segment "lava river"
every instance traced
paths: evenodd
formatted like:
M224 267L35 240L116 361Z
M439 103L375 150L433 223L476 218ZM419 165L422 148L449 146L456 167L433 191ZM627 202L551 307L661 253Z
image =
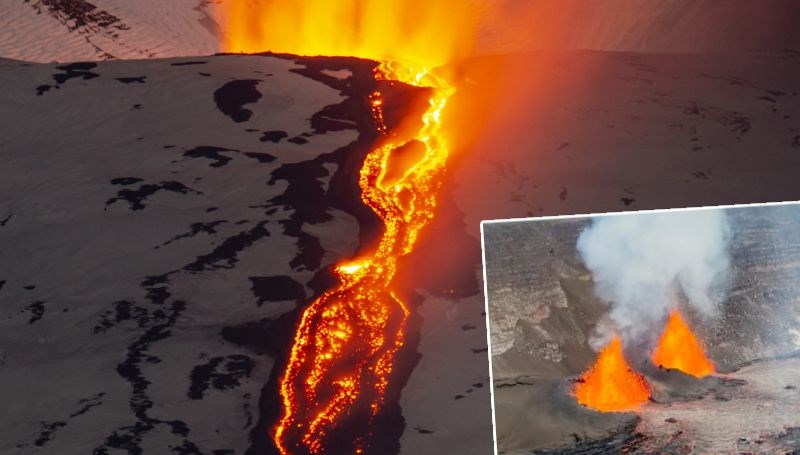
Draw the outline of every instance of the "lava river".
M385 230L376 249L370 256L340 265L335 269L341 283L310 304L303 314L296 333L288 365L280 386L284 412L274 434L276 444L282 453L326 453L331 432L345 419L368 428L380 410L393 366L394 355L403 344L408 309L392 290L398 258L412 251L420 231L433 217L448 153L447 145L439 135L441 112L454 89L429 72L399 73L384 63L376 73L376 77L435 87L429 108L423 116L423 126L411 141L424 147L424 157L393 180L387 179L389 156L398 148L406 145L408 141L395 142L382 123L381 96L379 92L373 93L372 104L378 130L384 132L384 142L369 153L361 170L359 183L363 200L383 221ZM363 453L367 437L352 441L351 453Z
M375 73L376 79L432 88L428 107L410 135L389 130L383 122L382 93L374 92L370 100L377 131L382 135L374 149L368 153L360 173L361 200L381 219L384 229L376 247L370 253L335 266L339 283L305 308L295 332L293 346L279 386L283 410L272 435L281 454L364 453L369 451L370 428L381 411L397 352L403 345L409 307L397 296L395 279L398 259L414 250L419 234L434 216L450 150L441 128L446 104L456 88L434 69L470 51L474 34L474 17L464 8L453 8L449 1L389 1L385 2L312 0L280 2L230 2L226 7L227 22L223 48L230 52L260 52L268 50L303 55L357 56L382 62ZM342 436L343 428L358 428L360 433L356 438ZM392 159L411 150L415 160Z

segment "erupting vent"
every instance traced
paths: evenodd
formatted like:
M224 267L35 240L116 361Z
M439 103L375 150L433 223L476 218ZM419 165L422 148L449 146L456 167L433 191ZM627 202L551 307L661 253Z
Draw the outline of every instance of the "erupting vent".
M675 369L695 377L703 377L713 373L715 369L713 363L708 359L702 344L693 333L678 311L674 310L670 315L663 333L651 357L654 364L666 368Z
M594 410L607 412L631 410L650 399L650 389L644 377L631 369L623 354L622 343L620 337L615 337L600 353L594 365L582 375L574 390L575 397L578 402Z

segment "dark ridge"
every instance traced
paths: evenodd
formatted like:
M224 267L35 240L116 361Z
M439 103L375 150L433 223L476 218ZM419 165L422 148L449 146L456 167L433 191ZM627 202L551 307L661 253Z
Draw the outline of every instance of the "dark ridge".
M93 408L101 404L102 404L102 399L105 395L105 392L101 392L91 398L85 398L80 400L79 404L83 405L80 409L70 414L69 418L73 418L82 415L86 413Z
M101 314L99 323L92 329L92 334L98 334L103 333L116 326L121 322L131 320L136 320L139 328L146 326L150 314L144 309L135 305L130 301L123 300L115 302L113 310L107 310Z
M41 96L42 95L49 90L54 87L50 85L41 85L36 87L37 96Z
M261 142L265 142L269 141L275 143L277 143L289 136L285 131L275 130L272 131L264 131L262 136L260 139Z
M750 119L737 112L732 112L728 114L718 118L717 121L724 126L728 127L730 131L737 133L737 139L739 139L751 129L751 124Z
M204 158L214 161L208 165L211 167L222 167L228 164L234 158L221 154L224 152L243 153L246 157L254 159L261 163L268 163L273 161L277 158L269 153L257 152L242 152L239 150L213 146L199 146L184 152L183 156L190 158Z
M115 197L109 199L105 204L107 206L111 205L120 199L128 202L131 210L135 211L144 209L146 207L144 202L147 198L160 191L167 191L182 194L187 194L191 193L199 195L204 193L192 189L176 181L167 181L156 184L145 184L134 190L128 189L120 190Z
M56 421L54 422L41 422L41 428L40 433L36 440L34 441L34 445L40 447L45 446L50 440L53 434L54 433L68 424L63 421Z
M125 186L130 185L143 181L144 180L140 178L130 177L119 177L121 178L116 178L111 180L110 182L114 185L121 185Z
M44 301L38 301L31 304L24 309L28 311L32 314L29 320L29 324L33 324L42 318L45 312Z
M619 200L626 206L630 206L635 200L634 198L624 197L623 197Z
M250 246L257 241L270 236L269 231L264 227L269 221L262 221L248 231L243 231L238 234L224 240L221 245L215 248L211 253L197 257L193 262L183 267L182 270L190 272L200 272L206 270L229 269L233 268L238 261L238 253Z
M116 31L129 30L128 26L121 22L119 18L103 10L99 10L96 6L89 2L84 0L37 0L33 1L27 0L24 2L29 4L40 13L44 7L51 17L52 16L68 27L69 31L74 31L80 28L94 28L105 29L112 37L117 38Z
M34 285L27 285L23 286L23 289L28 290L32 290L36 288L36 286Z
M318 238L301 230L297 235L298 240L299 254L292 259L289 264L294 270L317 270L321 265L321 260L325 252Z
M198 65L205 64L208 62L206 61L187 61L185 62L179 62L171 63L171 66L181 66Z
M308 140L302 137L299 136L288 139L287 141L294 144L301 145L308 143Z
M213 76L209 73L203 72L198 72L199 75L207 77Z
M93 397L86 399L80 399L79 404L83 405L80 409L71 413L66 421L40 422L41 428L40 432L34 443L35 446L42 447L52 440L54 433L67 425L69 420L80 415L84 414L94 407L95 407L102 403L101 399L106 394L101 392Z
M204 158L214 161L208 166L213 167L223 167L233 159L223 155L219 152L240 152L237 150L213 146L200 146L186 151L183 155L184 157L195 158Z
M225 84L214 92L214 99L218 109L224 114L230 117L233 121L238 123L248 121L251 117L253 113L249 110L244 108L243 105L257 102L263 95L255 88L261 80L234 80Z
M5 219L1 220L0 221L0 227L5 227L8 222L13 216L13 214L9 214Z
M151 344L169 337L172 329L181 313L185 310L186 302L174 300L168 309L152 311L146 321L140 321L147 330L128 347L125 360L117 366L117 373L126 381L131 384L132 390L129 405L137 419L136 423L113 430L103 443L94 448L93 455L110 455L113 449L121 449L132 455L142 454L143 450L140 445L144 435L165 425L171 433L182 438L181 445L173 448L173 452L181 454L200 454L198 447L188 439L189 430L184 422L177 420L161 420L150 416L149 412L154 404L147 394L150 383L143 375L140 366L143 362L147 362L152 357L148 354Z
M212 222L202 223L200 222L191 224L190 231L176 236L170 239L158 246L154 247L156 250L162 246L165 246L182 239L193 237L201 233L212 234L217 234L216 227L228 221L224 220L217 220Z
M269 276L265 277L249 277L252 284L251 288L254 294L258 299L259 306L265 302L274 302L292 300L305 300L305 290L302 284L287 276Z
M84 80L89 80L100 76L99 74L89 71L91 69L97 66L95 63L83 62L80 62L56 67L64 72L51 75L58 85L64 84L68 80L74 78L81 78Z
M275 160L277 158L269 153L257 152L245 152L244 155L248 157L256 160L260 163L269 163Z
M2 290L6 282L5 280L0 280L0 290Z
M145 83L145 78L146 80L147 76L141 76L139 77L126 77L116 78L114 79L118 81L125 84L136 83Z
M202 399L206 391L210 388L218 390L226 390L239 386L242 378L249 377L254 367L254 362L248 357L241 355L230 355L226 357L214 357L206 363L202 365L195 366L190 373L191 384L187 392L187 396L192 400Z

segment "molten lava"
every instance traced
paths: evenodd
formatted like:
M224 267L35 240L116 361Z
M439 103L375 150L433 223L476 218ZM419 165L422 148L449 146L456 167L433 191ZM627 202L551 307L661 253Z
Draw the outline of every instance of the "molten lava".
M281 454L363 453L368 447L369 427L381 410L393 367L394 356L404 341L404 330L409 311L392 288L399 258L413 250L420 231L433 219L449 149L442 132L442 113L455 88L431 70L471 51L475 25L474 19L466 5L455 6L448 0L402 1L330 0L289 0L256 2L228 1L224 50L235 52L279 51L303 55L346 55L382 60L375 78L398 81L415 86L433 88L428 108L421 118L421 128L410 138L399 139L384 125L381 93L376 92L369 98L377 130L382 136L381 143L368 154L360 173L361 198L381 219L386 227L374 251L366 257L335 267L340 283L310 304L302 314L280 388L284 411L272 435ZM421 158L401 169L388 169L391 153L411 143L422 150ZM364 433L355 438L337 437L337 430L356 428Z
M678 311L674 310L670 315L665 328L651 358L654 364L667 368L675 369L696 377L703 377L715 372L714 364L708 359L702 344L693 333Z
M615 337L600 353L594 365L583 374L574 389L574 394L578 402L588 407L598 411L608 412L632 410L648 400L650 396L650 389L644 377L631 369L623 354L622 343L620 337Z

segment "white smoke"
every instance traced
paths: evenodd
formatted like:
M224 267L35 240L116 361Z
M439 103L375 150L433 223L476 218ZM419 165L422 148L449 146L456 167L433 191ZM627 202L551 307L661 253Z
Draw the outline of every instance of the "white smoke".
M596 294L611 305L607 320L598 325L596 339L590 341L595 349L604 344L616 331L628 342L649 342L660 332L663 319L677 304L682 294L687 302L704 317L714 316L721 296L727 284L730 265L729 249L730 229L724 209L699 210L607 216L593 219L592 224L580 234L576 247L586 265L593 274Z

